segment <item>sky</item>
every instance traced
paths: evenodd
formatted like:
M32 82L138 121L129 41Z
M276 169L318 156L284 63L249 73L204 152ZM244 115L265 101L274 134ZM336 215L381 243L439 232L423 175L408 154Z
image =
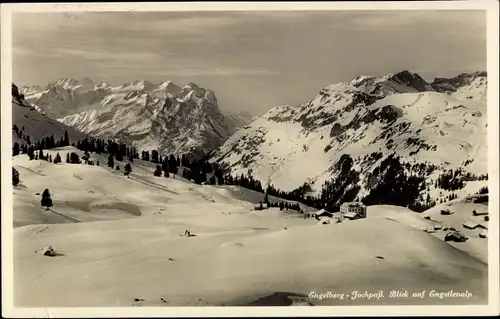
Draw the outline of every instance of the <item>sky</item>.
M285 104L296 106L308 101L327 85L341 81L349 81L360 75L381 76L388 73L406 70L418 73L430 82L436 77L456 76L460 73L486 70L486 16L484 11L251 11L229 12L121 12L12 13L13 79L17 85L44 85L60 78L90 78L96 82L105 81L117 85L136 80L147 80L154 83L172 81L181 86L191 82L215 91L220 109L226 114L244 111L257 116L276 106Z

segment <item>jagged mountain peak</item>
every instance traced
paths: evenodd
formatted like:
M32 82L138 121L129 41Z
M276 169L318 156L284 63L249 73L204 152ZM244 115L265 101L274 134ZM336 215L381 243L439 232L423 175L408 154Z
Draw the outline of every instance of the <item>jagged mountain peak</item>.
M447 78L441 77L435 78L431 85L434 91L448 94L460 99L464 99L477 101L481 103L486 103L487 99L487 72L483 71L477 71L479 72L466 73L462 73L454 77Z
M487 73L486 71L477 71L479 72L467 73L462 73L454 77L448 78L443 77L439 77L435 78L431 85L435 90L440 92L451 91L455 91L459 88L468 85L470 85L473 81L478 79L486 81Z
M407 70L403 70L395 73L389 73L381 77L369 76L359 76L352 80L349 84L368 94L373 94L381 97L396 93L423 92L433 90L429 83L417 73L413 73Z
M234 175L252 173L256 179L264 183L268 181L277 188L288 191L296 190L305 183L309 183L314 193L319 194L326 182L335 194L336 200L343 201L365 198L394 169L400 165L408 172L419 167L427 191L415 194L412 201L428 194L433 198L441 198L450 192L436 190L433 185L440 174L448 174L449 170L463 170L471 180L479 180L487 171L486 159L487 155L486 133L487 105L478 100L436 91L419 75L405 70L380 77L368 76L359 76L349 82L341 82L330 85L320 90L319 94L304 104L295 107L284 105L272 108L263 116L236 133L214 153L212 160L229 168ZM472 81L479 91L486 90L486 83L479 72ZM484 183L471 183L471 187L482 187Z
M50 89L30 95L31 101L37 104L51 116L63 123L89 134L114 138L131 143L139 149L146 150L156 149L162 153L183 153L195 155L211 151L220 145L229 135L230 130L225 118L220 112L215 94L212 90L203 88L191 82L181 87L170 81L165 81L157 84L144 80L135 80L116 86L105 83L89 87L82 85L82 81L67 79L54 82ZM233 122L232 127L240 125L239 122Z

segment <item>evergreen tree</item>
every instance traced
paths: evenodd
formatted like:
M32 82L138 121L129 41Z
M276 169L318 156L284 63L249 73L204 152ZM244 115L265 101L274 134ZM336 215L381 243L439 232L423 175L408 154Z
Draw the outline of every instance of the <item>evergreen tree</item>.
M52 201L50 193L48 189L45 189L43 193L42 194L41 205L42 207L46 207L47 210L51 207L53 206L53 201Z
M168 168L169 172L173 174L177 174L178 172L178 167L177 162L174 155L170 155L168 159Z
M56 164L61 163L61 161L62 161L59 153L57 152L53 162Z
M160 165L156 165L156 168L154 172L154 176L159 177L161 177L162 173L161 167Z
M264 198L264 203L265 203L269 206L270 206L269 203L269 201L267 191L266 192Z
M168 171L167 170L163 171L164 173L164 177L168 177L166 178L170 177L170 175Z
M71 163L70 158L70 156L68 152L66 158L66 163Z
M162 163L162 170L163 172L167 172L169 171L169 167L168 164L167 159L164 159Z
M123 162L123 156L121 152L117 152L115 155L116 160L121 162L122 160Z
M39 151L38 157L40 160L44 160L45 159L44 156L43 150L41 147Z
M19 173L13 166L12 169L12 180L13 186L17 186L20 182Z
M65 130L64 137L64 146L68 146L70 145L69 138L67 130Z
M132 169L130 163L127 163L125 166L124 170L124 174L125 176L129 176L129 175L132 171Z
M157 150L152 150L151 155L151 162L154 163L158 163L159 161L158 155L159 155Z
M71 152L70 157L70 163L73 164L80 164L80 159L77 153L73 152Z
M111 153L108 157L108 167L113 168L114 166L114 158L112 154Z
M20 148L19 143L15 142L13 148L13 156L19 155L20 153Z

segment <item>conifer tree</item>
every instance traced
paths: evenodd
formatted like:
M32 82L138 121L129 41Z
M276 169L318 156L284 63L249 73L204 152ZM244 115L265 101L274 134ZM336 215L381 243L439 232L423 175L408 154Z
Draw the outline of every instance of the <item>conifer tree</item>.
M53 202L50 194L49 189L45 189L43 193L42 194L41 205L42 207L46 207L47 210L51 207L53 206Z
M124 174L125 176L129 176L132 171L132 169L130 163L127 163L125 166L124 170Z
M162 173L161 167L160 165L156 165L156 168L154 172L154 176L159 177L161 177Z
M65 130L64 137L64 146L68 146L70 145L69 138L67 130Z
M54 164L62 163L61 162L61 158L59 153L57 152L53 162L54 162Z
M13 156L19 155L20 153L20 148L19 143L15 142L13 148Z
M71 152L70 157L70 163L73 164L80 164L80 160L78 154L74 152Z
M111 153L108 157L108 167L113 168L114 166L114 158L112 154Z

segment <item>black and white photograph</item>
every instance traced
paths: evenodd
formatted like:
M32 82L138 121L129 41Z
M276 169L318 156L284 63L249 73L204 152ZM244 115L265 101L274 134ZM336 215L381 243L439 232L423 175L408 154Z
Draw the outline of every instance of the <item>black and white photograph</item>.
M259 3L160 3L56 4L2 4L2 300L12 316L20 309L35 317L59 317L57 309L106 309L106 314L122 308L121 316L149 314L149 308L166 317L188 310L199 315L208 309L238 316L269 306L262 314L272 316L275 310L292 315L337 314L363 314L363 309L382 305L368 314L411 313L412 306L430 313L433 306L452 307L446 313L466 314L465 304L479 313L498 314L498 2L467 1L379 3L365 3Z

